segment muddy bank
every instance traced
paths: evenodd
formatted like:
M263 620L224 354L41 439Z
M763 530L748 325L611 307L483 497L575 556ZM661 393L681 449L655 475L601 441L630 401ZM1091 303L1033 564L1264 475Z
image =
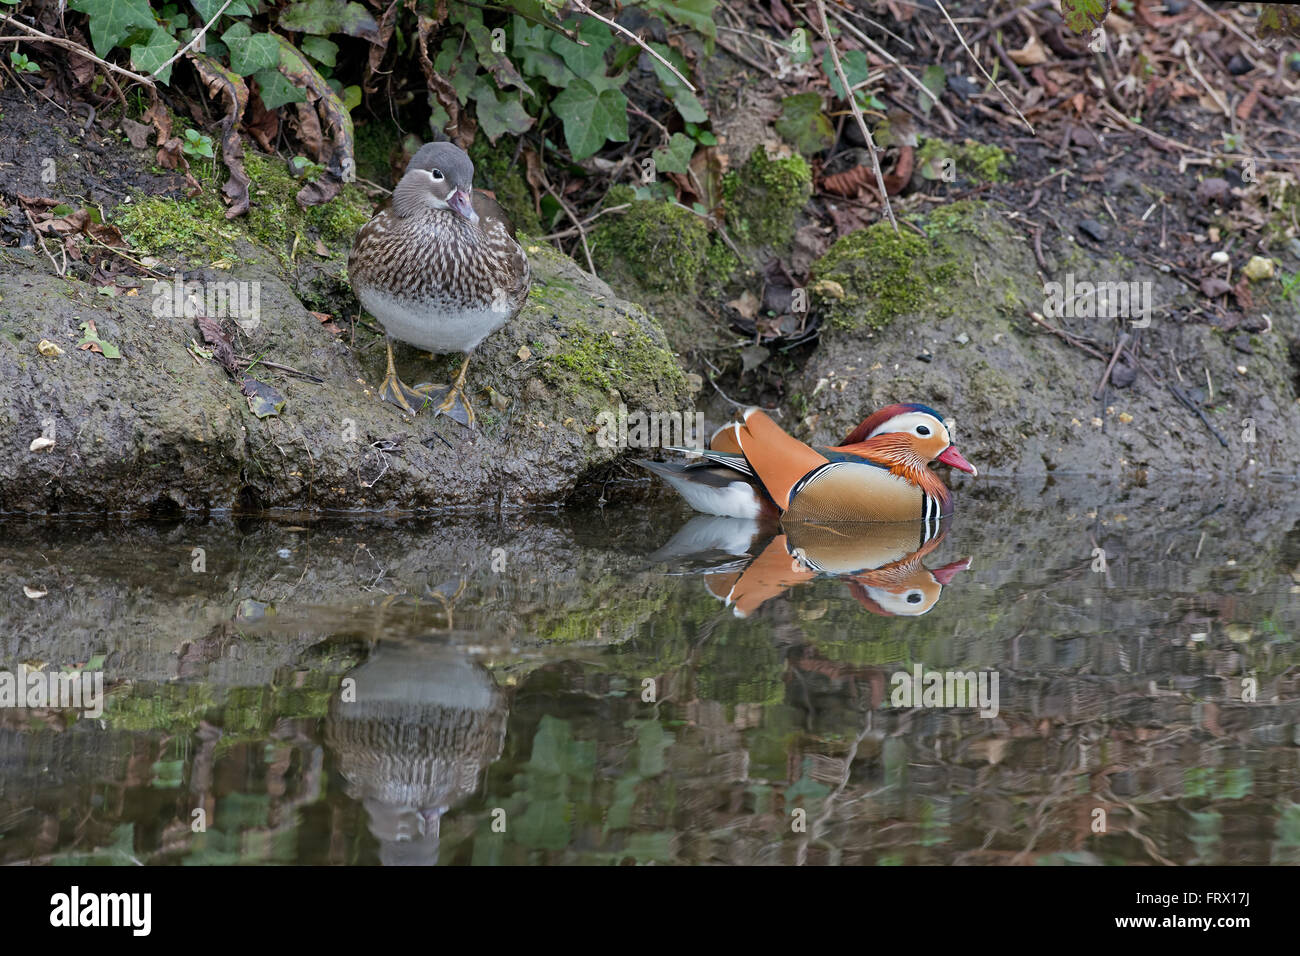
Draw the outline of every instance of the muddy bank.
M384 364L383 338L359 326L354 338L325 329L270 267L191 271L185 277L217 286L233 279L254 291L261 304L253 327L238 332L237 351L320 378L318 383L263 365L252 372L284 397L280 414L258 418L236 379L198 352L204 343L193 319L155 314L172 301L171 284L142 283L136 295L102 296L92 284L51 275L48 262L32 253L6 253L0 266L0 375L7 384L0 408L0 510L54 513L276 508L357 509L525 506L559 502L588 470L609 462L619 453L595 442L595 416L620 401L638 409L680 409L689 401L686 382L653 318L549 248L529 245L535 278L528 302L516 320L480 346L470 366L469 380L477 390L493 389L496 401L479 398L482 417L477 432L423 414L413 421L376 398ZM399 349L399 372L408 381L450 380L457 363ZM77 347L92 321L99 338L120 353L120 359Z
M0 147L0 192L5 204L0 270L0 511L56 513L157 513L213 509L507 509L559 503L592 471L608 465L621 453L596 441L599 413L613 409L681 411L692 404L692 391L655 318L548 245L523 238L535 279L522 313L478 347L466 378L480 417L476 432L424 413L413 420L376 398L385 363L383 339L372 320L361 318L346 279L346 256L353 235L374 204L356 185L325 206L301 210L283 160L248 151L254 206L247 216L227 221L218 194L223 173L214 162L195 161L190 171L203 188L191 198L180 175L157 170L151 150L134 149L104 121L90 127L7 92L1 99L7 126L30 141L22 148L53 161L54 182L41 178L42 165L18 160L16 139ZM54 263L39 250L18 196L39 196L91 214L94 237L68 236L69 256ZM192 288L241 356L257 363L230 376L219 366L184 299ZM460 357L433 358L398 345L398 372L407 383L451 381ZM245 373L270 387L278 413L259 418L242 389ZM91 327L104 346L81 350Z

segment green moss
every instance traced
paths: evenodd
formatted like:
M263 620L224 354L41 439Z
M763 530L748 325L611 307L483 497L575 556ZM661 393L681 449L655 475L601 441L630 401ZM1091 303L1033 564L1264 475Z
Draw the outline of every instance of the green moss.
M591 387L604 391L615 388L625 392L631 383L656 381L669 390L685 390L685 376L671 353L657 343L629 317L625 331L615 334L609 331L596 332L583 322L574 322L565 329L560 343L552 353L545 356L542 367L545 379L572 394L581 386Z
M754 148L746 162L739 169L728 172L723 180L722 192L726 207L726 221L737 241L747 245L787 248L792 242L796 215L811 196L811 170L803 156L774 159L768 157L765 147Z
M211 260L235 258L239 239L244 239L275 254L282 265L288 266L295 254L295 239L299 248L317 239L345 249L358 229L369 219L372 211L369 201L358 187L348 183L331 202L304 210L298 206L295 196L303 183L291 177L281 159L248 152L244 163L250 178L251 207L246 216L228 221L215 184L195 199L172 199L164 197L143 197L136 202L119 206L113 218L133 247L146 254L162 256L172 252L187 256L201 253Z
M918 217L914 220L923 227L928 236L938 238L963 234L971 236L985 236L987 228L983 215L986 208L985 204L975 200L960 200L931 209L925 217Z
M905 228L897 234L888 223L880 222L844 236L834 243L814 266L815 283L812 287L814 297L834 327L845 329L868 328L874 330L884 327L900 314L920 311L931 297L931 285L951 279L952 265L939 262L930 271L920 266L931 254L933 242ZM831 283L837 285L843 294L833 290Z
M924 141L917 154L917 166L923 168L933 160L951 158L955 160L959 172L969 178L981 182L1000 182L1006 179L1004 169L1011 164L1007 153L998 146L979 143L968 138L962 145L955 145L938 138L929 138Z
M654 292L676 291L693 293L701 275L708 271L711 277L726 266L714 257L707 226L699 216L679 204L635 199L627 186L615 186L607 196L604 206L631 204L626 213L603 216L591 233L590 242L593 259L599 271L622 272L642 288Z
M880 330L902 314L946 316L970 306L969 289L958 279L971 276L977 260L982 264L980 302L1011 315L1023 311L1021 290L1015 277L988 259L990 249L1015 240L1005 222L987 203L967 199L932 209L926 217L914 216L896 235L888 223L881 222L841 237L812 267L811 297L833 328L848 330Z
M392 186L393 172L391 158L395 155L402 138L401 131L390 121L371 121L357 124L355 128L354 153L358 176L386 186Z
M233 255L235 243L243 234L240 228L224 218L223 208L210 196L205 194L196 199L170 199L163 197L149 197L117 207L113 221L122 231L128 242L137 250L149 255L160 256L172 252L188 255L204 250L217 259Z
M469 155L474 164L476 184L481 188L491 191L510 217L517 230L537 234L543 232L534 204L531 192L522 175L520 165L511 163L512 152L508 149L494 148L481 136L470 146Z

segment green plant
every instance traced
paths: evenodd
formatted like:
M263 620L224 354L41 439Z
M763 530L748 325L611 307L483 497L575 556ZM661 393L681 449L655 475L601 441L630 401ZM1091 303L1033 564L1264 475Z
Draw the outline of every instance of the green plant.
M193 129L186 129L182 146L183 152L190 156L208 158L214 158L212 138Z
M9 56L11 64L20 72L40 72L40 67L37 63L30 61L27 56L16 51L11 51Z

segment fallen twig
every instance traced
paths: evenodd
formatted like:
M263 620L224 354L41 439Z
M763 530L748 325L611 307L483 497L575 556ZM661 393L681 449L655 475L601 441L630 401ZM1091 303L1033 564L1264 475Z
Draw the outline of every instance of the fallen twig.
M1101 400L1104 395L1105 389L1115 365L1123 351L1126 347L1131 337L1126 330L1120 336L1110 360L1093 394L1094 400Z
M827 44L837 76L872 159L877 187L884 210L896 234L899 229L888 194L879 160L878 152L871 133L866 124L860 107L844 72L837 47L831 33L823 0L815 0L820 19L818 28Z
M978 58L970 48L960 30L951 18L941 0L934 0L936 5L954 32L962 46L978 69L1025 125L1031 133L1035 132L1033 127L997 82L991 77Z
M209 29L231 4L235 0L227 0L213 16L194 36L189 42L182 47L169 59L151 73L150 78L157 77L173 63L192 49L198 44Z
M572 0L574 6L580 11L598 20L628 37L643 50L657 60L669 70L693 93L698 92L697 88L679 72L675 66L660 54L654 50L632 31L618 23L595 12L582 0Z
M72 41L52 36L32 27L28 26L8 15L0 14L0 22L15 27L36 38L40 42L50 43L69 50L82 57L149 87L155 87L154 79L127 70L100 58L82 46Z

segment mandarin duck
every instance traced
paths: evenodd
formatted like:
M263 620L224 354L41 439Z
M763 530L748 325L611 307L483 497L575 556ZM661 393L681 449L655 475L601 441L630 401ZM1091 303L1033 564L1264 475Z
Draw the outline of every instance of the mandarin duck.
M437 142L423 145L411 160L389 200L357 234L348 259L348 278L361 305L380 322L386 332L387 366L380 397L412 415L425 404L471 428L476 416L463 388L471 352L481 341L519 313L530 284L530 267L505 211L493 198L472 188L474 166L467 154L450 142ZM452 386L404 385L395 374L392 339L438 354L462 352L466 355Z
M931 570L922 562L939 547L948 531L949 518L936 523L910 521L827 525L804 521L793 523L772 535L771 524L752 519L698 516L691 519L666 545L650 556L650 560L678 565L687 558L708 558L721 552L745 557L702 569L706 588L738 617L748 617L763 604L791 588L824 576L842 580L858 603L872 613L885 616L919 616L931 610L956 573L970 568L970 557Z
M638 462L667 481L699 512L724 516L822 522L889 522L922 520L936 529L940 518L951 513L952 493L927 465L934 460L976 475L977 471L953 445L949 429L938 412L921 404L896 404L878 410L854 429L839 446L812 447L790 436L759 408L746 409L742 420L722 427L712 437L701 461L683 464Z

